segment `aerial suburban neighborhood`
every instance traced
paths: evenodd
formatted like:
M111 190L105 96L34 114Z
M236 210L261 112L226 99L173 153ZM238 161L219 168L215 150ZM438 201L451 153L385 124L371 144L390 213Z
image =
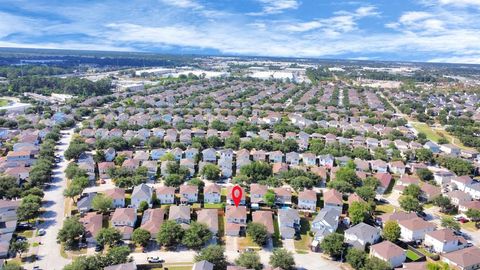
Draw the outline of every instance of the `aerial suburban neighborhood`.
M93 264L105 269L307 269L464 269L480 268L480 231L477 224L480 220L480 194L478 142L479 96L464 83L463 90L449 93L438 90L459 82L439 79L434 83L417 82L412 89L400 79L411 73L395 73L399 86L389 87L390 80L348 80L362 68L343 65L341 71L313 65L267 60L241 60L256 68L238 67L238 60L203 58L201 70L193 68L184 76L184 69L86 70L77 77L63 77L57 84L79 79L83 83L64 93L61 100L45 93L16 94L15 98L5 97L12 106L2 111L0 136L2 141L0 200L1 233L0 246L4 267L18 264L27 269L98 269L77 267ZM255 79L244 70L271 70L272 66L292 77ZM5 80L15 90L27 81L24 77ZM83 96L80 91L98 91L95 97ZM218 68L221 64L231 65L229 71ZM233 76L241 70L245 75ZM383 87L371 86L373 81Z

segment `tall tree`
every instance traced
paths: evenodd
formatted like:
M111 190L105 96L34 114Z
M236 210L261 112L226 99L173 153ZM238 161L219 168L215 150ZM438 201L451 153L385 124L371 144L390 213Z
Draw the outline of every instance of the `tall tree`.
M383 228L382 237L389 241L394 242L398 240L401 234L401 230L396 220L391 220L389 221L388 221L384 224Z
M272 267L276 268L280 268L284 270L293 270L295 267L295 261L292 253L291 252L284 249L274 249L272 254L270 257L269 262Z
M213 264L214 264L214 270L222 270L226 269L227 265L227 263L224 252L225 252L224 248L222 246L216 245L209 245L209 246L201 250L195 257L195 262L198 262L204 260L208 261ZM285 269L288 270L290 269Z

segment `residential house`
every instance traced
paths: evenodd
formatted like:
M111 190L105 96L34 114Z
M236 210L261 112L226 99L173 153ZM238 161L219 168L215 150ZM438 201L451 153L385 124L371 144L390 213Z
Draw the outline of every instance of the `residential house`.
M473 180L470 176L466 175L462 176L459 176L451 178L451 182L456 188L457 189L462 191L466 191L465 189L473 184Z
M298 193L298 209L313 211L316 211L317 199L317 193L313 190L304 190Z
M425 238L424 245L432 248L435 252L440 253L446 253L462 249L466 247L467 241L461 236L456 235L453 230L446 228L440 230L436 230L425 234Z
M87 243L96 243L96 237L98 233L102 227L103 223L103 216L104 215L93 212L89 212L84 216L80 219L80 221L84 227L85 231L84 235L86 239Z
M160 149L155 149L151 150L150 155L152 160L160 160L167 152L167 150L162 148L158 148Z
M152 240L153 239L155 239L162 224L164 220L165 213L164 209L160 208L157 208L153 209L148 209L144 211L140 227L141 228L150 232Z
M441 147L440 148L441 152L445 153L449 155L455 156L459 156L461 153L461 149L454 145L450 144L443 144L439 146Z
M156 194L157 198L161 204L173 204L175 201L175 187L163 186L156 188Z
M195 185L191 185L185 184L180 186L180 202L183 204L190 203L194 203L198 201L198 186Z
M190 215L190 206L188 205L182 205L176 206L178 205L172 205L169 209L169 215L168 220L173 220L178 224L185 228L189 226L191 218Z
M452 204L457 206L466 202L468 202L472 200L472 197L468 194L462 191L458 190L453 190L455 191L448 192L445 194L444 195L450 198Z
M286 154L286 163L292 165L299 165L300 159L300 154L296 152L290 152Z
M111 162L115 159L116 153L115 149L111 147L109 148L108 149L104 151L105 157L106 162Z
M387 240L371 246L370 249L370 255L378 258L389 263L391 267L397 267L401 266L406 259L406 253L403 249Z
M407 242L415 241L424 239L426 233L434 231L436 227L434 223L428 222L421 218L417 217L410 219L406 220L402 220L398 222L401 230L401 239Z
M110 169L116 168L114 162L100 162L99 164L98 162L98 167L99 177L102 179L106 179L110 177L108 173Z
M92 211L92 203L93 199L97 194L96 192L92 192L90 193L82 194L82 196L78 199L77 204L77 208L80 213L85 213L90 211L91 209Z
M405 164L401 161L391 161L389 164L390 173L391 171L394 174L402 175L405 174Z
M423 146L423 148L427 149L431 151L435 154L440 153L440 146L437 144L431 141L426 142Z
M137 270L137 268L135 262L128 262L126 263L113 265L105 267L104 270Z
M252 208L258 208L258 205L264 203L264 197L268 190L268 188L267 186L255 183L250 185L250 199L252 206Z
M230 187L227 187L226 200L227 205L233 205L235 204L232 198L232 191L233 187L232 186L228 186ZM239 205L245 205L246 201L246 193L243 189L242 195L241 200L240 199Z
M209 184L204 187L204 203L210 203L212 204L221 202L221 188L219 185L215 184Z
M317 164L317 157L312 153L304 153L300 156L302 156L302 160L303 164L307 165L308 166L316 166Z
M202 209L198 211L197 212L197 221L198 223L202 223L206 225L212 233L214 235L218 235L218 209Z
M277 187L279 188L274 188L273 190L275 194L275 203L279 205L291 205L292 203L291 198L292 200L292 193L290 189L289 188L281 187Z
M274 152L269 152L269 161L272 163L279 163L283 162L283 153L280 151L272 151Z
M329 154L325 154L327 155L319 155L318 157L320 166L322 166L326 168L333 168L334 164L334 160L335 160L333 156Z
M314 241L312 241L312 247L318 247L318 246L326 236L333 233L337 230L340 219L341 212L336 208L322 208L319 212L315 217L311 224L311 230L314 234Z
M226 205L226 217L225 234L229 236L236 236L243 235L245 231L247 223L247 213L246 206L241 205L237 207L230 205Z
M137 214L135 209L131 208L117 208L114 212L111 219L112 225L113 226L121 231L123 237L121 238L125 239L129 239L131 238L131 234L133 231L133 229L137 220Z
M266 159L266 152L262 150L260 150L252 149L250 152L254 161L265 161Z
M197 156L198 156L199 152L200 151L196 148L188 148L184 151L185 155L185 158L191 160L195 161Z
M278 212L278 219L280 234L283 239L293 239L295 236L300 230L300 217L298 212L296 209L292 209L288 208L289 209L279 209Z
M472 270L480 268L480 248L474 246L470 247L447 253L442 256L442 260L452 266L462 270Z
M420 188L421 189L421 193L420 197L425 201L430 201L434 198L442 194L441 192L441 188L430 184L428 183L423 183Z
M144 201L148 203L149 207L152 207L152 201L153 189L149 186L145 184L141 184L139 185L134 187L131 197L131 206L136 209L140 208L140 203Z
M211 148L207 148L202 151L202 156L203 156L202 160L205 162L211 162L215 163L216 161L216 153L215 149Z
M263 225L267 228L267 231L270 236L274 234L274 227L273 220L273 216L271 211L262 211L258 210L260 211L254 211L252 214L252 222L257 223L259 223Z
M193 265L192 270L213 270L215 265L205 260L203 260L198 262L197 262Z
M377 193L382 194L387 190L391 182L392 178L392 176L388 173L383 172L379 172L379 173L374 174L374 176L379 182L379 184L376 190Z
M112 199L113 207L116 208L121 208L125 207L125 190L121 188L114 188L112 189L106 190L104 193L105 196Z
M342 213L343 205L343 200L342 195L341 193L334 189L325 189L323 193L324 208L333 208L338 210Z
M388 165L385 161L381 160L374 160L369 162L373 171L379 173L387 173L388 171Z
M441 171L437 171L433 174L435 182L439 185L442 185L450 183L451 179L455 177L455 175L454 173L447 170L439 170Z
M381 233L380 229L372 226L362 222L355 225L344 231L345 241L346 243L354 247L359 249L364 250L367 245L372 245L376 243L380 239Z

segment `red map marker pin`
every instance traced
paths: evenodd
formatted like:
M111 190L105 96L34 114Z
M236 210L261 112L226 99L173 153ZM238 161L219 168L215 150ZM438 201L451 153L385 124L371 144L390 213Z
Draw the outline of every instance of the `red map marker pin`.
M243 192L240 186L236 185L238 186L234 186L231 192L231 196L233 200L236 207L238 207L240 203L242 198L242 194Z

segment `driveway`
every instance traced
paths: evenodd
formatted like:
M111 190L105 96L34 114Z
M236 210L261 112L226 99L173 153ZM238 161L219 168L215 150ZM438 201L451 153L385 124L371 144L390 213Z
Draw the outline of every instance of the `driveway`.
M283 241L283 245L284 249L289 250L287 251L295 252L295 248L294 241L293 239L284 239Z
M74 130L73 128L66 131L61 131L68 133L66 135L62 135L61 141L57 144L57 148L55 154L60 156L61 161L53 171L52 181L49 189L45 191L45 195L43 201L43 207L45 211L41 218L45 221L37 226L42 229L43 229L47 232L44 236L36 237L36 242L41 242L37 249L31 250L32 254L36 254L39 258L36 262L23 265L27 269L31 269L35 266L39 266L42 269L61 270L66 265L72 261L64 258L60 255L60 244L57 243L56 239L58 232L63 225L64 215L64 202L63 191L66 186L66 178L64 172L68 163L64 157L64 153L71 141Z

